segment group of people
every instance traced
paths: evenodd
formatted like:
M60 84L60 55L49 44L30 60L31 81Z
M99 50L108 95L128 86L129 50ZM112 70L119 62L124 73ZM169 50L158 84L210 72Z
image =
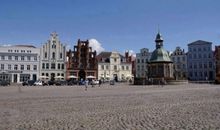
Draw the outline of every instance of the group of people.
M94 84L92 80L91 83L88 82L90 81L87 79L85 81L85 88L86 92L88 87L90 83L91 85L92 85L93 88L95 84ZM99 88L101 86L102 82L103 81L99 80L98 81Z

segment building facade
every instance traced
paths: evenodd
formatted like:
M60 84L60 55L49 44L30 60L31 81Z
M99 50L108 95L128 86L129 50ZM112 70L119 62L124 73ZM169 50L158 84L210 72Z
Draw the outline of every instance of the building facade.
M51 80L56 80L56 78L63 79L65 79L66 73L66 64L65 66L66 60L66 50L65 45L62 44L59 40L58 34L56 32L52 32L54 33L51 33L50 38L41 48L40 55L41 55L40 64L40 77L44 77Z
M185 53L184 49L179 48L181 47L176 47L175 51L171 54L171 58L173 62L174 66L174 77L176 80L180 80L187 79L187 53Z
M71 50L70 49L67 53L67 79L69 79L69 77L74 76L80 79L81 81L81 79L85 80L87 77L88 76L92 76L95 78L97 78L97 66L96 55L96 51L92 51L92 49L93 48L89 47L89 42L88 40L84 41L82 41L79 39L76 46L75 45L73 51Z
M188 66L188 76L189 80L197 81L202 80L213 80L215 79L215 75L214 58L212 48L212 43L210 42L199 40L188 44L188 51L187 60Z
M136 77L139 78L147 78L148 70L148 63L150 59L151 55L152 54L148 51L150 50L146 48L142 48L140 51L140 53L137 53L136 56Z
M13 46L1 46L0 49L0 80L6 80L12 83L22 83L23 81L30 80L37 80L39 76L39 71L40 49L35 47L31 45L15 45Z
M129 51L126 51L125 54L126 62L133 64L132 65L132 76L136 76L136 56L134 56L134 55L129 53Z
M220 81L220 46L215 46L215 54L214 52L215 56L215 62L216 70L215 75L216 75L215 79L216 83L218 83L219 85Z
M123 81L129 80L133 78L132 71L132 64L131 62L127 62L125 56L122 56L120 53L116 52L102 52L97 56L98 64L98 79L108 80Z
M173 63L168 53L163 47L163 41L162 37L160 33L158 33L155 40L156 44L156 48L152 53L151 57L148 64L148 76L149 80L155 84L157 84L165 81L162 80L169 80L174 78L173 75Z

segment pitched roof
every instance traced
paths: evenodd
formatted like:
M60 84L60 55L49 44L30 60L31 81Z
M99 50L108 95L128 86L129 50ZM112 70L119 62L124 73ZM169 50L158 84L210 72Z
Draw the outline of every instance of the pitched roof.
M112 52L101 52L100 54L96 56L97 60L100 61L103 59L101 58L109 58L110 57Z
M191 43L188 44L188 46L191 45L199 45L208 44L212 44L212 42L210 42L202 40L199 40L195 41Z

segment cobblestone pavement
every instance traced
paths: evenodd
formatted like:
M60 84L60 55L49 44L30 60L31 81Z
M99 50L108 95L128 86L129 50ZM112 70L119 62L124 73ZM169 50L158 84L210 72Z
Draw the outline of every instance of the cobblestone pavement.
M110 86L106 84L99 87L97 86L93 88L89 87L86 92L84 86L70 86L22 87L15 86L5 87L0 87L0 130L83 130L125 130L165 129L163 130L172 129L220 129L220 86L216 85L202 84L172 85L163 86L135 86L124 84L118 84Z

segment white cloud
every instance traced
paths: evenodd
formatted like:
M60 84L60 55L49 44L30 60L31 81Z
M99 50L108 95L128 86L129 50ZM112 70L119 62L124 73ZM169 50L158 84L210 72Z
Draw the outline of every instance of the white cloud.
M106 50L101 46L101 42L100 44L96 39L90 39L89 42L89 46L92 47L92 50L96 50L97 54L98 54L103 51Z
M136 53L132 50L128 50L129 54L129 56L131 56L136 57Z

